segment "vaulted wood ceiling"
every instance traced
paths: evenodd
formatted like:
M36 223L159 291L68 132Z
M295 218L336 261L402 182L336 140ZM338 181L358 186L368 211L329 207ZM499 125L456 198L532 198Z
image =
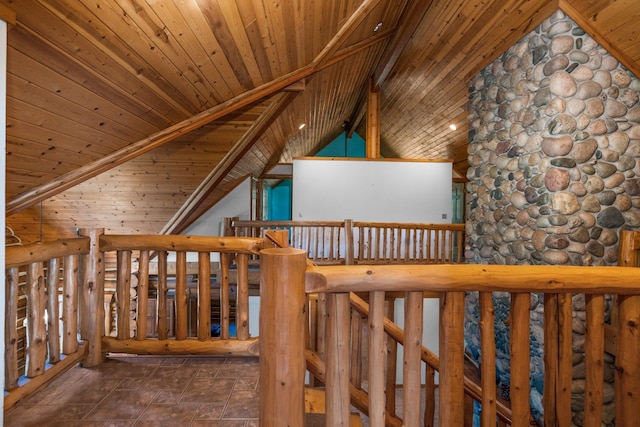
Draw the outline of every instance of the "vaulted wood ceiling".
M381 91L381 152L384 157L453 159L456 173L464 177L467 165L467 81L476 73L560 7L637 75L640 65L639 0L252 0L0 0L17 16L8 36L7 97L7 223L24 242L73 236L77 227L104 227L110 233L178 233L249 175L260 178L270 167L298 156L312 155L350 126L363 137L367 86L371 78Z

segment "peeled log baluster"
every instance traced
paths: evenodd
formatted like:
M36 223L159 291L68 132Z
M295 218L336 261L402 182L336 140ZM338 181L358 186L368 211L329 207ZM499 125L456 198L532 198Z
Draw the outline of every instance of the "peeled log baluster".
M54 258L48 261L47 272L47 310L48 352L49 356L48 359L49 363L57 363L60 359L60 339L59 316L59 303L58 298L59 276L59 258Z
M45 281L42 263L32 263L27 266L27 277L25 287L25 292L27 299L27 360L26 377L32 378L43 374L45 369L46 350L46 326L44 317L47 300L45 292Z
M5 322L5 390L11 390L17 388L19 375L18 370L17 343L18 339L17 329L18 301L19 271L17 267L6 269Z

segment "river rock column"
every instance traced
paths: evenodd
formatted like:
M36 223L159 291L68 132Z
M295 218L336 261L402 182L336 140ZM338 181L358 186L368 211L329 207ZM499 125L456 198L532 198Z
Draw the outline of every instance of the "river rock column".
M637 228L640 224L640 81L559 10L477 75L470 83L469 108L469 152L466 259L470 263L580 265L616 265L618 236L621 228ZM535 415L541 414L543 329L543 297L533 294L531 300L532 363L532 399ZM584 298L576 295L574 299L574 409L579 411L582 397L580 388L582 355L584 349ZM467 349L472 357L477 357L477 310L473 307L478 295L470 294L467 298ZM505 321L509 304L507 295L495 295L498 340L507 340ZM503 390L508 391L508 343L498 342L498 372ZM613 396L608 396L603 425L612 424ZM574 424L583 425L580 416L574 416Z

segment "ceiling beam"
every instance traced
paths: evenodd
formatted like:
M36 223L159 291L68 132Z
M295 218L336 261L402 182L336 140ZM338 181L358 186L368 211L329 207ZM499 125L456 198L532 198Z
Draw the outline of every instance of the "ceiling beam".
M310 64L312 68L316 69L321 68L324 63L330 59L343 43L355 30L358 26L378 3L381 0L364 0L356 10L323 49Z
M280 114L291 102L299 92L283 92L274 96L273 100L267 108L208 175L194 191L161 231L161 234L170 234L179 233L190 223L189 218L211 192L226 176Z
M424 16L432 4L433 0L410 0L405 6L399 21L392 31L393 37L390 43L385 49L373 74L374 87L380 87L389 75L393 69ZM352 115L350 121L351 127L347 135L349 138L365 117L367 107L366 102L367 96L363 94L358 102L357 106ZM368 86L362 93L368 92Z
M381 86L396 65L398 60L412 37L423 18L431 6L434 0L412 0L407 5L403 13L397 26L397 30L389 45L385 50L377 67L374 73L374 86Z

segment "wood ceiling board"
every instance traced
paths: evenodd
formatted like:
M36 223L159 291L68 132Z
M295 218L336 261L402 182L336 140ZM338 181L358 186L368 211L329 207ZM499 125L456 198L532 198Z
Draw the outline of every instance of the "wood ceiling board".
M614 56L628 69L638 77L640 73L640 43L636 42L628 43L624 41L640 40L640 29L637 24L640 19L640 9L637 5L637 1L629 0L612 1L608 0L595 0L587 2L572 0L560 0L560 7L566 13L591 36Z

